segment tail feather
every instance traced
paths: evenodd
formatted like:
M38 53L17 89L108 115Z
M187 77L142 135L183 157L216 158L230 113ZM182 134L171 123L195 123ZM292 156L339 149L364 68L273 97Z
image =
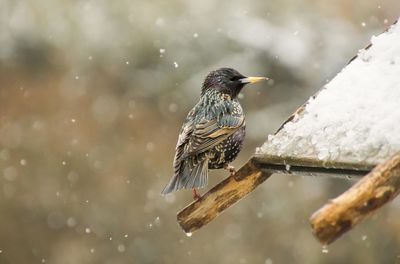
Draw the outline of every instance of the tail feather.
M208 175L208 160L203 160L203 161L199 163L194 167L184 185L185 188L187 189L200 188L204 187L207 183Z
M180 173L176 173L165 187L162 192L164 195L177 190L185 188L188 189L199 188L206 187L208 180L208 160L209 159L205 158L199 162L194 161L194 160L183 163L183 167ZM197 163L194 165L193 163Z

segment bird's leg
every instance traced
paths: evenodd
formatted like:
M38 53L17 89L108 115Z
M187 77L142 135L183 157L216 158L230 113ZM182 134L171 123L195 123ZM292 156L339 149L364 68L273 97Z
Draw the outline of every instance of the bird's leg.
M225 169L229 171L231 176L232 176L236 173L236 169L232 166L228 164L226 164L224 165L224 169Z
M194 187L192 190L193 194L193 198L194 200L198 200L201 196L200 195Z

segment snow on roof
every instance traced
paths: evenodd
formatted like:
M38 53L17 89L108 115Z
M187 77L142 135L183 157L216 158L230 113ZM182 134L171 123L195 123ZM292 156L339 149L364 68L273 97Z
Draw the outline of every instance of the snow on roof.
M319 160L325 165L339 163L363 164L367 167L371 167L385 160L400 151L400 23L397 23L379 36L371 38L371 46L365 49L360 50L357 57L341 71L338 75L322 88L316 97L310 99L298 115L291 121L285 124L283 128L274 135L269 135L267 140L262 147L257 149L256 156L277 156L283 159L294 157L310 160Z

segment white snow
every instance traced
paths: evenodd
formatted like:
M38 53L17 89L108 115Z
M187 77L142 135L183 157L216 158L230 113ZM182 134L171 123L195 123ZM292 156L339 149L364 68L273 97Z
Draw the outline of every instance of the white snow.
M327 247L328 246L323 246L322 249L322 253L326 254L330 252L329 251Z
M368 49L363 49L359 51L358 57L342 70L333 80L328 83L315 99L310 98L303 113L293 121L287 123L277 135L270 135L262 147L257 150L257 154L276 154L280 156L291 156L313 158L328 161L363 163L374 165L383 161L400 150L400 27L399 23L377 37L373 36L371 40L372 46Z
M123 244L119 244L117 248L118 252L122 252L121 253L125 251L125 245Z

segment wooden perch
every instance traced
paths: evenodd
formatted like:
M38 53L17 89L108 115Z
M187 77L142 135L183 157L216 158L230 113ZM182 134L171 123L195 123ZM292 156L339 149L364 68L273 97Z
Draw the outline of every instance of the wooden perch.
M331 243L364 219L367 216L397 196L400 191L400 153L387 161L377 166L368 174L348 190L338 197L332 200L312 215L310 219L311 226L314 234L322 244L326 245Z
M208 223L220 214L226 209L248 194L271 175L271 173L267 173L260 171L251 158L247 163L236 172L236 174L227 178L211 189L200 198L189 205L180 211L177 216L178 223L186 233L191 233L195 231Z

